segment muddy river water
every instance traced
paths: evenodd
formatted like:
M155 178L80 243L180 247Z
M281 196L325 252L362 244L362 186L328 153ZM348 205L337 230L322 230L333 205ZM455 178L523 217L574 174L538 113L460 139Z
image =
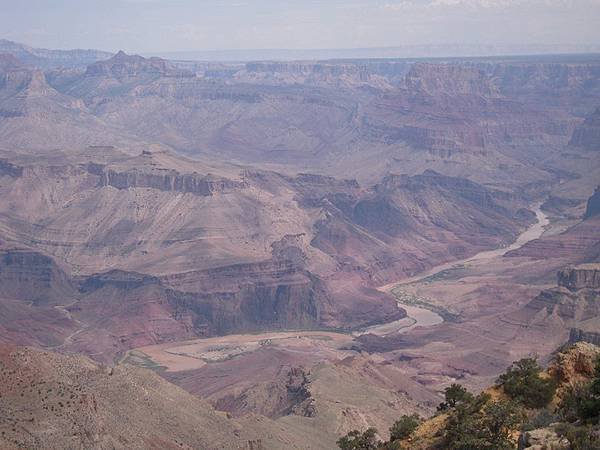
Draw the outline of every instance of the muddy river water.
M380 335L385 335L396 332L406 332L417 326L424 327L436 325L444 321L442 316L430 309L405 302L406 296L401 287L418 282L447 270L477 261L492 259L504 256L507 252L518 249L527 243L540 237L549 223L548 218L541 209L541 203L534 206L537 221L520 234L510 246L480 252L469 258L442 264L434 267L413 277L394 283L388 284L379 288L379 290L394 295L398 301L398 306L407 311L407 317L395 322L373 326L354 334L358 335L368 333Z

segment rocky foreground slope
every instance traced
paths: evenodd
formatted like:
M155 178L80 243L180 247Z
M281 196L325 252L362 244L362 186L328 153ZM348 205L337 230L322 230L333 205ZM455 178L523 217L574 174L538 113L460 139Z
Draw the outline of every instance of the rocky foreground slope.
M209 404L165 381L153 372L131 366L103 367L82 356L66 356L23 347L3 346L0 351L0 446L4 449L30 448L43 449L72 448L101 449L247 449L252 450L290 448L303 448L300 437L294 436L265 419L246 417L244 424L215 411Z

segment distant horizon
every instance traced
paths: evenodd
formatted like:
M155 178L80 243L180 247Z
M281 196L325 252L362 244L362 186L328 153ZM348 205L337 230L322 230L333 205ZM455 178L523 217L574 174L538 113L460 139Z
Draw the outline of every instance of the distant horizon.
M438 44L421 44L375 47L304 48L250 48L210 49L138 52L125 49L108 50L101 48L65 47L61 48L49 47L38 47L30 44L0 37L0 39L37 50L80 51L97 51L113 55L121 51L131 55L138 55L146 57L158 57L175 60L227 62L243 62L267 60L301 60L324 59L406 59L449 58L487 58L533 56L572 55L600 54L600 44L462 44L458 43Z
M543 44L517 45L485 45L455 44L437 44L433 45L420 45L344 48L315 48L305 49L283 48L257 48L213 50L198 50L159 52L144 52L138 54L148 57L157 56L165 59L198 60L206 60L202 57L221 55L222 59L233 54L239 57L231 59L224 59L220 61L254 61L266 59L282 60L323 59L406 59L449 58L469 58L537 56L568 55L583 55L600 53L600 45L547 45ZM263 54L268 57L256 59L257 54ZM427 49L434 52L427 54L422 51ZM443 52L452 48L457 52ZM249 53L246 58L242 53ZM474 52L475 48L482 51ZM413 49L412 53L405 52ZM482 49L491 50L486 52Z

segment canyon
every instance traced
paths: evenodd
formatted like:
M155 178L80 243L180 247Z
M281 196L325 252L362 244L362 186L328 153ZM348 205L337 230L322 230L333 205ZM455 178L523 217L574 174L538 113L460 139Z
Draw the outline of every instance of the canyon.
M445 387L456 382L481 391L515 359L535 353L545 363L562 344L583 340L597 344L600 334L600 187L600 57L593 55L436 59L216 62L170 61L120 53L43 51L0 42L0 373L4 381L0 401L17 412L21 392L34 404L52 403L54 410L43 408L0 417L1 443L12 446L71 445L48 430L72 426L74 446L129 448L333 448L341 434L373 425L384 431L403 414L432 415ZM80 418L58 407L58 386L87 408ZM48 429L27 435L28 421L50 420ZM118 412L132 419L120 424L111 405L123 397ZM214 430L214 440L188 430ZM97 388L95 400L81 386ZM177 433L167 424L181 423Z

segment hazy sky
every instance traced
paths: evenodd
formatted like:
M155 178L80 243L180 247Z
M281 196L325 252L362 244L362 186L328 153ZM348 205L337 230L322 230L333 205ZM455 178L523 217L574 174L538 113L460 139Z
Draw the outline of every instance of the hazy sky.
M0 37L48 48L97 48L111 51L122 49L132 52L156 52L202 50L286 48L295 49L374 47L448 43L475 44L600 44L600 0L302 0L20 0L0 0Z

